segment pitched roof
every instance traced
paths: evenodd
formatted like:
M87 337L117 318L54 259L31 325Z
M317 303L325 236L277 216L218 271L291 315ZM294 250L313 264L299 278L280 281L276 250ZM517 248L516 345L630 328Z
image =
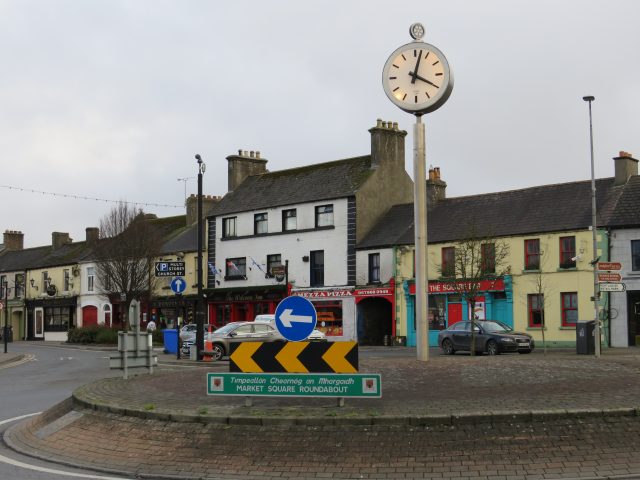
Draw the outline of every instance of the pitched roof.
M625 185L615 207L608 221L608 226L613 228L630 227L640 227L640 175L636 175L631 177Z
M364 156L330 162L250 176L245 179L234 191L227 193L209 215L216 216L301 203L333 199L351 196L355 194L372 172L370 168L370 156Z
M427 235L429 244L459 240L467 234L472 225L481 228L485 234L498 237L503 236L535 234L586 229L591 225L591 181L582 181L492 193L442 199L427 213ZM611 225L614 220L640 222L640 214L637 207L640 190L640 181L632 177L634 182L621 187L614 187L614 178L596 179L597 225ZM414 214L413 203L393 206L371 232L358 244L358 248L367 248L414 244ZM621 203L624 199L625 208L621 211Z

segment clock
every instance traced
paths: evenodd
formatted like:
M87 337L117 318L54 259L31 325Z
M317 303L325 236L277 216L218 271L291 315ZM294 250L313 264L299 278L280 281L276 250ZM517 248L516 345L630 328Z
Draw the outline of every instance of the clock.
M424 31L420 24L413 24L410 31L416 40L396 49L387 60L383 69L382 80L384 90L389 99L402 110L418 115L434 111L444 104L451 94L453 87L453 76L446 58L440 50L433 46L421 41L421 36Z

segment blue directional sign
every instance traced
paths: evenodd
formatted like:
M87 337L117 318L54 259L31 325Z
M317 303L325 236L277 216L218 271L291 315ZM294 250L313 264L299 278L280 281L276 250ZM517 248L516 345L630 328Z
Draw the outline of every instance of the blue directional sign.
M282 300L278 305L275 312L276 327L282 336L291 341L298 341L306 339L316 327L317 316L315 308L311 302L305 298L297 296L291 296Z
M181 277L177 277L172 280L170 285L173 292L177 294L181 294L186 288L186 281Z

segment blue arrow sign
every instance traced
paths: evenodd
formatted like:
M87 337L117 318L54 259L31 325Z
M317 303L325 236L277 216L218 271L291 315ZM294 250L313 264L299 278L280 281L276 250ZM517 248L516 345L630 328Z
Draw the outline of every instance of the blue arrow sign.
M186 288L186 281L181 277L177 277L172 280L170 285L173 292L177 294L181 294Z
M282 336L291 341L298 341L306 339L316 327L317 316L315 308L311 302L305 298L297 296L291 296L282 300L278 305L275 312L276 327Z

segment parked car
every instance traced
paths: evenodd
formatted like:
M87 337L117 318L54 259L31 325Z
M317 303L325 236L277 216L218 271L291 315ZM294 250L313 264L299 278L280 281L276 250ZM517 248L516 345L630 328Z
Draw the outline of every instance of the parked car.
M218 360L229 354L231 344L243 342L268 342L277 341L284 342L285 340L272 325L263 322L243 322L232 322L225 325L212 332L205 335L205 342L212 341L213 360ZM188 342L183 342L182 353L189 353L190 346L194 344L195 340Z
M529 334L517 332L507 325L501 322L490 320L475 320L475 327L476 331L475 338L475 351L482 353L486 352L490 355L497 355L504 352L517 352L523 354L529 354L535 347L534 340ZM445 354L451 355L458 351L469 351L471 347L471 321L462 321L450 326L446 329L439 332L438 339L438 344Z
M194 344L196 335L197 324L193 323L194 324L188 324L181 327L179 335L181 341L184 342L188 341ZM208 333L209 329L215 330L215 326L211 324L204 324L204 330L205 334Z
M277 329L274 314L260 314L255 317L254 322L264 323L268 323L273 327ZM316 329L315 328L307 338L306 341L327 341L326 335L322 332Z

